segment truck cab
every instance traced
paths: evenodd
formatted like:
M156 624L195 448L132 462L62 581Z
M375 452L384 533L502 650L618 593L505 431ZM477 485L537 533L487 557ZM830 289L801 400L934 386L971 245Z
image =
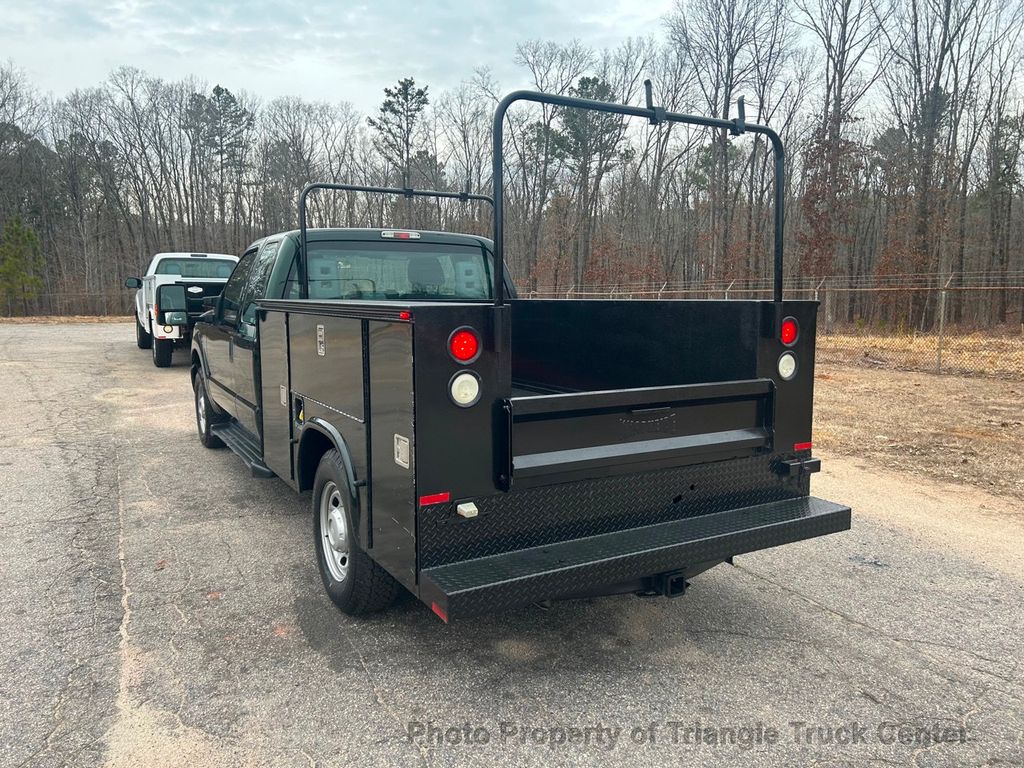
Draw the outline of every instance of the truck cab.
M489 301L491 245L486 238L448 233L368 229L328 229L308 231L309 301L446 301ZM254 440L262 438L261 366L263 361L257 332L261 306L270 301L299 301L301 288L298 271L299 231L291 231L260 239L244 251L211 312L203 316L193 348L194 361L202 369L211 401L223 415L227 415ZM506 288L514 294L510 280Z
M771 129L521 90L503 99L495 116L494 201L479 195L332 184L312 184L299 195L299 230L266 237L246 250L213 309L195 327L191 362L198 436L206 447L229 446L257 477L278 477L299 492L310 491L314 556L327 594L347 614L383 610L404 587L444 621L546 600L619 593L682 596L694 576L737 555L849 529L851 509L810 495L810 476L821 468L811 444L816 302L782 298L781 207L777 214L774 292L769 300L540 300L517 298L504 264L501 126L508 104L521 99L667 120L764 131L777 147L777 207L782 202L781 144ZM306 229L305 198L320 190L483 199L494 204L494 237L397 229Z
M125 287L136 289L134 304L137 346L141 349L152 349L154 366L167 368L171 363L174 347L188 345L195 322L204 311L204 303L207 298L219 294L239 259L234 255L182 252L157 253L152 259L143 277L128 277L125 282Z

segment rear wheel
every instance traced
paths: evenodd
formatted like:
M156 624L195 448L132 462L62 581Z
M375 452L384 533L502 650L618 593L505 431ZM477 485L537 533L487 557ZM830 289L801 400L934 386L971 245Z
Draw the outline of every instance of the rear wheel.
M136 315L136 338L138 349L150 349L152 342L152 336L145 328L144 330Z
M152 338L152 348L153 362L156 367L169 367L172 361L174 342L172 339L162 339Z
M211 431L211 426L223 420L219 415L214 412L207 394L201 371L196 371L193 381L194 385L196 420L200 442L206 447L212 449L223 447L223 441Z
M400 585L359 547L355 500L351 492L340 453L336 450L329 450L321 459L315 477L312 498L313 528L317 561L323 583L330 598L344 612L351 615L361 615L382 610L391 605L400 589Z

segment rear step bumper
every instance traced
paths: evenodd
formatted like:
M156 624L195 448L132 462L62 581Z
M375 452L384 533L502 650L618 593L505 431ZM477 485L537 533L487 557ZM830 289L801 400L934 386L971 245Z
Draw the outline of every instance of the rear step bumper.
M450 618L502 610L574 592L585 592L603 584L616 584L746 553L850 529L850 508L813 497L803 497L546 545L424 569L420 573L421 597L428 605L435 603L440 613Z

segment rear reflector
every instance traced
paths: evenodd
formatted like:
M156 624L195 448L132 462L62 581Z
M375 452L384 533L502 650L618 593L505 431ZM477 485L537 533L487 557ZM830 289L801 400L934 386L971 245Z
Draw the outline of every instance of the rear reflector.
M421 235L419 232L411 231L388 230L384 230L380 233L382 238L405 240L416 239L420 239Z
M399 313L399 319L405 321L411 320L411 312L407 310L404 310Z
M805 442L795 443L793 449L795 451L808 451L812 449L812 441Z
M432 602L431 609L439 618L446 623L448 623L448 615L436 602Z
M446 503L450 501L450 492L444 492L433 494L420 496L419 503L421 507L435 504Z

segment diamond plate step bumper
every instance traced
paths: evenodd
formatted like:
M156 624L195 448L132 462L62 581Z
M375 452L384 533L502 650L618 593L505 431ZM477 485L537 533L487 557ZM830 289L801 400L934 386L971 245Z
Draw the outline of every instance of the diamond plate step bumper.
M813 497L801 497L536 547L424 569L420 572L421 598L428 604L434 603L449 618L502 610L606 584L610 585L814 537L850 529L851 508Z

